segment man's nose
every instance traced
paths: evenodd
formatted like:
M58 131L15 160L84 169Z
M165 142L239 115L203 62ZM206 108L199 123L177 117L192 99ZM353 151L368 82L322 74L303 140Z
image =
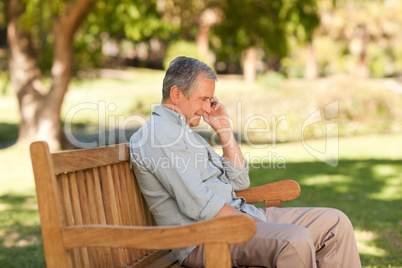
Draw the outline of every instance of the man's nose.
M210 101L206 101L203 105L203 110L208 113L210 113L211 109L211 103Z

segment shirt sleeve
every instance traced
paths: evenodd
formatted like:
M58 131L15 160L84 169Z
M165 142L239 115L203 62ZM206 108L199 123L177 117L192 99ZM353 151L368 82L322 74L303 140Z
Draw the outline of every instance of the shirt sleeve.
M225 171L226 176L231 184L233 185L234 190L239 191L239 190L243 190L249 188L250 184L249 175L249 169L247 161L245 159L245 167L240 167L230 162L222 156L221 159L222 165Z
M201 138L208 150L211 156L211 161L220 166L224 169L225 173L225 178L221 178L232 185L235 191L243 190L249 188L250 184L248 163L245 159L245 167L240 167L232 163L217 153L215 151L205 140Z
M184 141L178 141L175 143L167 143L165 135L162 145L161 141L156 140L156 144L161 145L152 148L148 143L137 150L139 152L135 159L137 163L146 168L157 177L160 182L171 196L175 199L181 212L186 216L196 221L202 221L211 219L218 213L225 203L225 199L216 194L203 182L205 179L201 173L202 169L196 166L202 164L194 157L194 153L185 147ZM164 146L163 144L169 144L169 146Z

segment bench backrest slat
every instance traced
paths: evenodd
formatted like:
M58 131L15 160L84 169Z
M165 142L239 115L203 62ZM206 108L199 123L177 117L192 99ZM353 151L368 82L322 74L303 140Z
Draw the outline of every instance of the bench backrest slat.
M34 150L41 151L32 159L34 168L39 207L46 207L41 204L47 202L47 196L54 196L55 203L60 203L46 212L40 212L42 228L46 226L48 220L45 214L57 215L57 219L51 222L59 224L61 228L68 226L91 224L126 225L131 226L152 226L156 225L142 194L130 166L128 144L56 153L52 154L48 153L47 143L33 145ZM148 250L138 249L103 248L79 248L66 251L66 264L59 267L123 267L136 263L141 267L141 259L147 259L148 264L154 258L160 257L161 253L155 254ZM53 263L57 263L57 259L48 261L48 255L45 262ZM45 253L50 250L51 246L45 244ZM46 233L52 236L52 230L46 229ZM54 185L43 190L45 185ZM47 172L48 176L42 176L42 172ZM44 179L48 181L38 181Z
M69 151L54 153L52 155L54 166L54 170L56 174L81 170L122 162L129 162L129 148L128 144L119 144L117 145L109 146L78 150Z

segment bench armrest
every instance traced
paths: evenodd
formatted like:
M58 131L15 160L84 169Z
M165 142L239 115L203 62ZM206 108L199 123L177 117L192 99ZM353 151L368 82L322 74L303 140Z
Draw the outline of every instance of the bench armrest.
M248 189L236 192L236 195L245 199L247 203L254 203L265 202L265 206L271 206L280 205L281 201L288 201L296 199L300 194L300 185L296 181L292 180L283 180L256 187L252 187Z
M165 249L178 248L211 243L219 243L236 244L245 242L254 236L256 229L255 224L251 217L244 215L229 215L198 223L179 227L157 227L129 226L97 225L82 225L66 227L62 229L63 241L66 249L70 249L80 247L104 247L154 249Z
M204 244L206 267L216 267L231 268L230 244L236 244L245 242L252 238L256 231L256 225L250 216L244 215L229 215L203 222L179 227L151 227L96 225L87 225L66 227L62 229L62 236L65 248L70 249L80 247L95 247L100 246L122 248L163 249L179 248Z

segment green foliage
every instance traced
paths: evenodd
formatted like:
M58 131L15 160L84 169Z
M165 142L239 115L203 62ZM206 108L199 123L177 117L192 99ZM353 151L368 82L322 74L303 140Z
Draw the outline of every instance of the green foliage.
M80 69L99 67L107 61L101 50L105 40L113 40L119 45L123 42L132 42L135 51L135 45L142 42L147 43L151 38L159 40L162 45L159 57L163 57L165 48L169 42L183 39L189 41L195 39L200 29L201 14L208 9L213 9L219 18L216 24L211 25L212 32L209 37L210 49L216 56L217 62L224 62L229 66L241 66L242 52L249 47L254 46L263 49L262 62L273 56L283 59L281 72L291 77L303 77L306 58L306 52L302 47L313 35L319 74L323 76L341 72L355 72L358 56L355 47L365 30L367 34L367 64L373 77L395 76L402 73L402 48L396 44L401 43L402 5L401 1L391 1L375 0L369 1L297 0L293 1L277 0L251 1L247 0L233 1L226 0L220 1L213 0L201 1L169 0L163 1L98 0L83 26L76 34L74 44L74 53L76 60L76 72ZM67 2L63 0L48 1L31 0L22 2L26 5L26 11L22 17L21 24L32 35L34 48L37 52L39 67L46 73L52 66L53 40L51 30L52 16L62 14ZM6 24L3 12L0 16L0 28ZM5 0L0 0L0 9L4 9ZM237 68L230 69L236 72Z
M150 1L144 0L137 1L121 0L105 1L107 0L98 0L83 25L76 33L73 45L73 49L75 57L75 74L80 69L87 69L102 66L104 57L101 52L102 46L105 40L112 38L119 41L126 38L135 42L140 42L148 40L152 37L161 40L169 39L171 35L176 33L179 28L168 21L163 20L160 13L157 9L157 0ZM35 50L39 66L44 73L48 73L52 65L53 53L53 46L54 42L51 30L53 16L60 15L65 12L66 0L47 1L37 0L31 0L29 1L24 1L25 11L21 19L21 25L32 37Z
M319 31L316 32L316 40L315 47L317 55L317 61L324 75L340 72L355 73L358 59L362 54L366 55L366 64L369 69L372 76L377 77L394 76L402 73L402 64L399 56L400 46L398 45L402 40L402 1L384 1L380 0L364 1L355 0L351 1L337 1L337 6L331 5L329 0L318 2L320 14L323 18ZM328 41L325 46L321 46L323 39Z
M53 37L51 32L52 20L52 16L61 13L60 8L64 5L61 0L53 1L29 0L31 1L21 1L24 6L25 10L19 22L19 27L24 29L30 36L37 61L39 67L43 73L48 73L50 70L52 65L53 51Z
M169 32L174 30L171 23L163 21L157 9L157 1L155 0L150 1L142 0L137 1L123 0L116 0L110 1L100 0L97 4L87 22L86 29L91 28L93 29L92 34L99 34L106 31L111 37L121 38L125 37L137 42L148 39L151 37L161 38L161 39L169 37Z
M0 0L0 10L4 12L0 12L0 29L2 28L6 28L6 24L5 11L5 2L4 0Z
M173 37L175 38L187 40L193 40L196 38L199 28L200 16L206 9L218 7L219 9L220 4L220 0L194 0L190 1L186 0L166 0L164 1L160 1L160 9L159 9L162 14L164 20L168 21L177 27L178 30Z
M364 54L366 66L372 77L391 77L400 75L402 71L402 49L398 44L402 42L402 15L402 1L384 1L380 0L364 1L355 0L347 1L337 1L335 6L332 0L317 1L319 6L318 11L321 18L320 26L314 32L313 43L319 76L326 76L338 73L356 74L359 58ZM296 36L288 38L290 41L289 52L281 62L284 72L289 77L303 77L308 55L307 49Z
M22 1L25 7L25 11L22 16L21 20L23 27L35 37L38 38L43 34L51 30L51 20L53 12L57 10L56 6L60 5L60 1L55 1L55 6L51 3L52 1L31 0L29 1Z
M8 73L4 72L1 72L1 69L0 72L0 96L4 96L8 94L11 90L10 89L10 79ZM0 57L0 63L2 59Z
M95 7L88 16L88 18L78 32L74 45L74 49L77 60L77 69L84 69L98 67L105 63L107 56L102 54L102 45L112 39L118 46L124 42L137 43L147 41L151 38L162 40L168 39L178 31L178 27L167 21L163 20L161 14L157 9L157 0L148 1L144 0L139 1L121 0L105 1L107 0L101 0L97 2Z
M395 71L393 63L396 59L392 58L394 53L393 48L389 46L384 49L378 46L378 44L372 42L368 45L367 52L369 59L369 65L371 72L371 77L384 77L393 75Z
M74 60L75 60L74 71L75 75L80 70L86 70L101 67L102 59L105 57L102 53L101 41L98 32L95 27L91 27L87 31L83 30L79 30L76 34L75 40L73 44Z
M0 123L0 143L5 142L15 141L17 139L18 135L18 129L19 129L17 124L5 123Z
M285 29L279 18L280 4L278 1L261 1L257 2L251 1L222 1L222 11L224 18L220 24L214 27L214 35L221 41L213 43L214 49L217 53L217 61L241 62L241 52L246 49L254 46L262 48L266 51L273 51L277 54L282 55L286 54L286 46Z
M175 58L179 56L185 56L189 57L196 58L202 61L207 62L207 60L202 58L201 55L199 55L196 43L194 42L187 41L183 40L178 41L170 44L167 50L166 56L164 60L164 65L165 71L168 67L170 62Z
M215 37L221 41L213 43L214 48L217 52L217 58L221 61L240 61L241 51L254 46L262 48L267 56L271 55L275 55L281 58L287 54L288 50L288 35L296 35L301 40L305 40L309 39L313 30L318 26L319 20L317 14L317 7L315 1L284 1L280 0L272 1L222 1L221 7L224 18L221 23L214 28Z

